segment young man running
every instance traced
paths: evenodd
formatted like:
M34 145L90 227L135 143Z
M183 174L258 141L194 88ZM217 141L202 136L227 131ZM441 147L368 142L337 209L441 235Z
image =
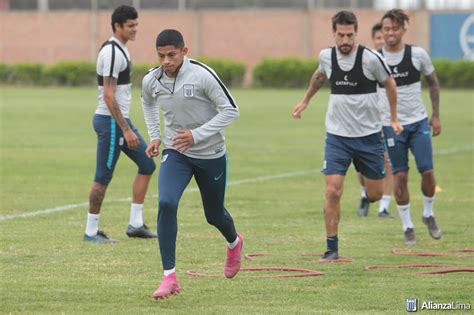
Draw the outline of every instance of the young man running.
M342 194L345 174L352 161L357 170L363 174L368 200L372 202L379 200L382 196L383 192L382 180L385 176L384 161L384 149L381 137L382 124L378 105L377 84L380 83L386 86L391 116L391 125L396 133L402 132L396 116L396 87L394 79L390 75L390 71L381 57L377 54L356 42L357 30L357 20L355 15L348 11L341 11L332 17L332 27L336 46L322 50L320 54L320 65L313 75L308 88L303 98L295 107L293 113L293 118L301 118L301 113L308 105L311 99L328 78L331 85L331 92L326 120L327 133L325 147L325 159L323 169L326 179L326 188L324 210L324 216L326 227L326 234L327 250L322 257L323 261L338 259L338 227L340 215L340 202Z
M435 70L428 54L420 47L405 44L403 38L409 18L402 10L394 9L387 12L382 19L382 30L384 34L385 44L381 52L392 71L397 85L398 105L398 116L404 128L404 132L396 136L388 125L389 121L386 110L382 114L385 139L392 166L394 177L395 197L404 232L405 243L409 246L417 244L410 212L410 200L408 188L408 149L413 153L418 170L421 176L421 188L423 195L424 210L422 216L422 221L428 228L429 233L433 239L441 239L441 231L436 222L433 211L436 183L434 174L432 145L430 131L431 125L433 136L438 136L441 131L441 123L439 117L439 85ZM432 108L432 114L429 120L422 97L420 76L422 72L428 84ZM382 96L386 90L381 89Z
M186 57L188 49L180 32L172 29L161 31L156 40L156 48L161 66L150 70L143 80L142 89L142 104L148 131L151 141L146 151L149 156L158 157L160 144L164 143L158 182L159 195L158 228L158 238L164 274L161 285L153 294L154 299L161 299L179 293L181 289L176 275L175 264L178 204L184 190L193 176L200 190L205 214L208 223L216 227L227 241L227 250L224 273L227 278L233 278L240 270L243 239L236 231L232 217L224 205L227 171L227 157L223 129L239 117L239 111L235 100L213 70L204 64ZM160 108L163 112L164 120L164 136L160 132Z

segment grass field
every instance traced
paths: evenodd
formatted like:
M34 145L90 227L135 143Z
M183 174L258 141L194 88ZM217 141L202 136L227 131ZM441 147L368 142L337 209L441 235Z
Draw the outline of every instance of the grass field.
M96 102L96 89L24 88L1 87L1 124L0 313L36 314L81 313L100 314L203 313L288 314L292 313L405 314L405 298L416 298L420 301L474 303L472 291L474 277L472 273L453 273L441 275L416 275L413 269L388 269L369 272L363 270L367 265L422 263L442 263L455 266L474 267L474 258L401 256L390 253L392 248L404 247L400 219L384 220L376 216L378 205L372 205L368 218L358 218L355 211L360 194L354 171L348 173L342 203L342 215L339 233L341 255L352 258L352 263L319 263L317 257L300 257L298 253L320 253L326 248L323 216L324 178L319 172L323 160L324 120L328 94L325 90L315 98L301 121L292 120L290 113L302 94L303 90L234 90L234 95L240 106L241 118L226 130L229 158L229 173L226 205L245 238L244 253L268 253L266 256L243 262L243 267L266 266L282 266L314 269L326 273L318 277L271 279L255 279L250 272L241 272L233 281L222 278L198 278L185 275L185 270L196 269L221 273L226 245L218 232L205 222L199 195L191 184L180 203L177 257L177 270L183 290L182 295L163 301L154 301L150 296L161 280L161 267L156 240L129 240L124 233L128 223L130 187L135 171L133 164L122 155L103 207L100 228L121 242L110 247L82 242L87 212L86 202L95 164L95 137L91 121ZM474 247L474 185L473 156L474 118L473 111L474 91L442 91L441 106L443 129L442 135L434 139L436 176L443 191L437 195L435 213L444 234L440 241L432 240L421 222L422 202L418 175L413 164L410 182L412 211L418 243L412 251L438 251ZM155 174L145 206L145 222L156 229L157 186ZM146 131L139 101L139 91L135 89L132 119L145 137ZM390 211L397 214L393 202Z

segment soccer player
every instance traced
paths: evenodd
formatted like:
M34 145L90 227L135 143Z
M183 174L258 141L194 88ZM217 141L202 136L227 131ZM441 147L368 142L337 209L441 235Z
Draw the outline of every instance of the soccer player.
M423 223L427 225L429 233L433 239L441 239L441 232L436 223L433 212L433 208L436 185L433 167L433 158L430 131L430 124L433 131L433 136L438 136L441 131L441 123L439 117L439 83L433 66L429 56L425 50L420 47L405 44L403 37L406 32L406 27L410 19L401 9L394 9L387 12L382 19L382 30L384 34L385 44L381 52L392 71L397 85L398 105L398 116L404 128L404 132L397 136L388 126L388 118L387 111L382 113L384 128L385 139L392 166L394 177L395 197L403 228L406 245L415 245L416 241L413 224L410 213L410 201L408 187L408 149L413 153L418 170L421 175L421 188L423 195L424 210L422 216ZM432 114L429 120L422 98L420 76L422 72L428 84L432 108ZM381 94L385 93L385 89L381 89Z
M332 17L332 28L335 40L336 46L322 50L319 56L320 66L313 74L303 99L296 105L292 114L294 118L301 118L301 113L309 105L309 101L329 78L331 89L328 110L326 116L326 126L325 159L323 169L326 179L326 187L324 209L324 215L327 239L327 250L322 257L323 261L338 259L338 237L337 233L340 215L340 202L346 172L352 160L358 172L364 175L365 184L368 200L372 202L379 200L383 194L382 181L385 175L383 154L384 150L381 134L381 119L378 107L377 82L383 84L387 89L391 115L391 124L397 134L402 130L396 117L396 88L394 79L390 75L390 71L380 55L356 42L357 30L357 20L355 15L348 11L341 11Z
M159 189L158 204L158 238L164 275L160 286L153 294L154 299L161 299L180 292L180 287L176 274L175 265L177 226L177 213L179 201L185 188L194 176L200 191L205 215L208 223L216 227L227 241L227 254L224 271L226 278L233 278L240 270L243 239L236 231L232 217L224 205L227 171L227 157L223 129L239 117L239 110L235 101L215 72L207 66L186 56L188 51L181 33L172 29L167 29L157 34L156 47L160 66L150 70L143 80L142 89L142 105L149 134L151 141L146 150L148 156L155 157L159 155L159 147L163 142L164 148L162 155L158 184ZM164 120L164 135L160 135L160 108L163 112Z
M394 218L388 211L391 199L391 195L393 194L393 175L391 171L391 167L390 163L388 159L387 152L384 152L384 162L386 174L385 178L383 180L383 195L379 203L379 209L378 216L381 218L388 218L392 219ZM370 204L369 200L367 199L363 175L360 173L358 173L358 177L360 185L361 197L357 211L358 216L367 216ZM371 31L373 44L374 49L378 51L381 50L385 43L382 31L382 24L379 22L373 26ZM383 102L383 106L387 106L387 104Z
M111 19L113 34L101 47L97 61L98 95L99 103L93 118L93 124L97 137L97 156L95 177L89 195L89 210L84 240L99 243L113 243L117 242L98 229L101 206L108 186L112 178L117 161L122 151L139 167L133 186L133 193L129 224L126 233L129 237L148 238L156 238L156 234L152 233L143 222L142 212L144 199L151 176L156 167L154 161L145 154L146 144L142 137L129 119L129 114L131 102L131 85L130 81L131 67L131 60L126 44L129 40L135 40L138 24L138 15L135 8L123 5L116 8L113 13Z
M385 43L384 38L382 30L382 26L381 22L377 22L379 23L374 24L371 31L373 46L374 49L378 51L383 48L383 47Z

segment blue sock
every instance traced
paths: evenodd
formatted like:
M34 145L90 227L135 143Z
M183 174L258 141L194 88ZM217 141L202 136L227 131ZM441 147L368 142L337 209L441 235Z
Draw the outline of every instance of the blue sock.
M333 236L328 236L326 240L327 242L327 250L330 251L338 251L338 239L337 235Z

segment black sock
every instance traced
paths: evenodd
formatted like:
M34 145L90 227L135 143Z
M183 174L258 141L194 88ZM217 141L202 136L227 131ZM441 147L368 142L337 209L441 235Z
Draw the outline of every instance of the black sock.
M328 236L326 240L327 242L327 250L330 251L338 251L338 239L337 235L333 236Z

